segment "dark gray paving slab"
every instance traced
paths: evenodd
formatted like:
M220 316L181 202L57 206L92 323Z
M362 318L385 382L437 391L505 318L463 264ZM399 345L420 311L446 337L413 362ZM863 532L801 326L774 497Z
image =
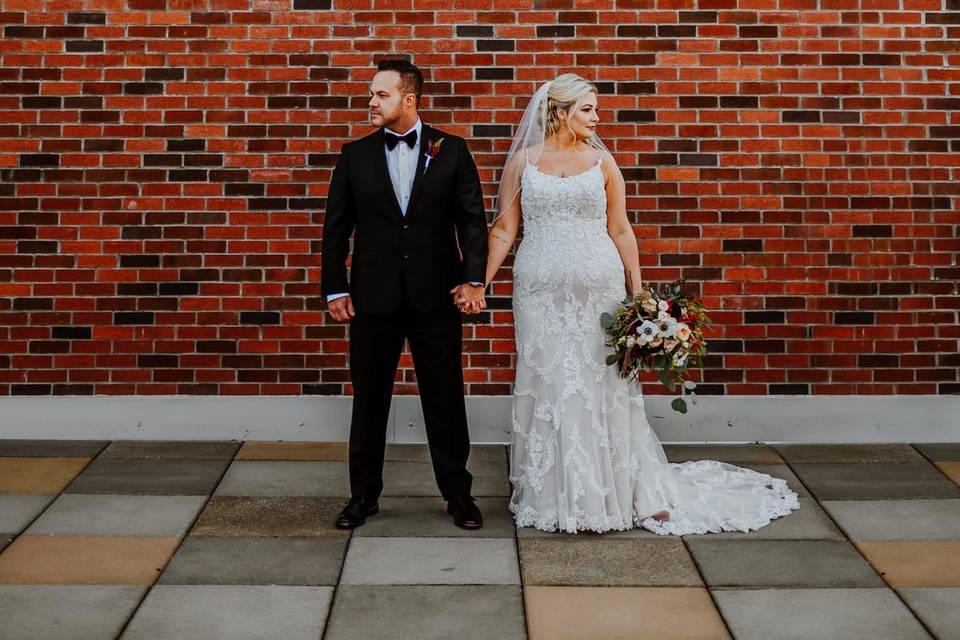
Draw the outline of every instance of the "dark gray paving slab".
M923 455L933 461L960 461L960 442L954 442L952 443L919 443L912 445Z
M214 496L208 502L190 533L191 536L221 537L290 537L349 536L349 531L338 530L333 526L336 516L346 503L338 498L298 497L248 497Z
M924 458L909 444L889 443L859 443L857 444L779 444L771 446L789 463L810 464L820 463L831 464L886 463L899 463L924 462Z
M434 584L521 584L514 539L480 538L435 538L353 537L350 542L341 578L341 584Z
M885 589L816 589L728 590L712 591L723 617L738 640L865 640L929 640L930 637L892 591Z
M153 640L229 638L233 640L262 640L266 638L289 640L316 640L321 637L333 591L333 587L292 586L178 585L156 585L151 590L122 636L122 640Z
M907 540L911 541L934 540L960 540L960 499L944 500L921 500L824 501L823 506L853 541L884 541Z
M905 588L897 590L909 606L935 635L938 640L960 640L960 588Z
M384 467L384 485L383 496L440 496L434 475L432 465L426 462L386 461ZM473 477L472 494L477 497L510 496L510 490L506 461L468 464L468 469Z
M122 440L111 442L100 455L101 458L122 459L231 459L242 444L238 441L160 441Z
M31 439L0 439L0 457L92 457L97 455L102 449L108 445L109 441L99 440L53 440Z
M101 536L183 536L205 503L206 496L101 495L64 495L59 496L25 532L31 535Z
M63 493L84 494L196 495L206 495L212 492L229 461L225 460L153 460L99 459L92 461L68 486Z
M752 587L863 588L882 587L886 584L849 542L829 540L713 540L705 538L691 539L686 542L709 587Z
M721 444L666 444L662 446L670 462L677 462L703 460L717 460L733 464L744 463L767 464L784 464L782 458L772 449L766 445L742 444L725 445Z
M930 462L916 463L804 464L793 464L792 468L819 500L915 499L960 498L960 489L944 476Z
M844 540L844 533L835 526L829 517L813 498L800 498L800 509L792 511L789 515L775 519L766 526L746 533L736 532L731 532L685 535L685 539L768 539L775 540L808 539L823 539Z
M191 536L181 545L159 579L160 584L298 585L304 586L337 585L347 545L347 537L307 538L203 538Z
M447 504L441 497L392 497L386 496L379 499L380 513L368 519L366 524L356 529L354 535L362 537L483 537L510 538L516 536L512 517L507 507L508 498L478 498L477 505L483 514L484 526L477 530L467 530L456 527L451 516L446 512Z
M16 535L15 533L0 533L0 552L7 546L11 543Z
M392 461L429 462L431 461L428 445L424 444L404 443L387 443L385 451L385 460ZM471 448L468 460L468 468L472 465L480 463L495 463L507 461L507 445L495 444L473 444Z
M547 538L518 538L524 585L628 586L704 586L690 556L680 538L656 536L659 539L601 539L581 538L562 540Z
M61 585L0 585L0 636L5 640L99 640L115 638L132 612L136 607L146 588L141 586Z
M521 590L518 586L473 585L469 586L397 586L343 585L338 588L325 636L325 640L394 640L412 638L420 640L522 640L526 639Z
M331 461L241 461L233 462L216 490L214 495L255 496L317 496L350 497L347 462Z
M41 495L29 494L0 494L0 531L6 532L17 533L21 531L45 509L53 500L57 496L45 494Z

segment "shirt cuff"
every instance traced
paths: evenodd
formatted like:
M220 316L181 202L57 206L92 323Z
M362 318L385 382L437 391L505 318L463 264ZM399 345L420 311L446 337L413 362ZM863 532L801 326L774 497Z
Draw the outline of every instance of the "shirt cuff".
M343 292L345 293L336 293L327 295L327 299L326 297L328 303L338 298L349 296L351 294Z

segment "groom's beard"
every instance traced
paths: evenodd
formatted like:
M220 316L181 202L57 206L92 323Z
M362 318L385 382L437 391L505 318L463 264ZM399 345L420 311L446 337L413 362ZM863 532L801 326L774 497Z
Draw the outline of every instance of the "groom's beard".
M393 113L389 114L381 111L379 114L371 113L371 122L375 116L379 116L381 120L378 126L382 128L387 128L401 119L402 113L400 108L398 107Z

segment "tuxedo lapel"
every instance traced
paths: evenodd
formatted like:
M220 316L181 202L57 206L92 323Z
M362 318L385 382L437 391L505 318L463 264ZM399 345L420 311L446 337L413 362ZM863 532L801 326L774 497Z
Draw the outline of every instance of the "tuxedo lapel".
M420 141L417 166L409 200L407 210L407 216L411 214L418 195L422 189L425 176L425 174L427 142L433 138L435 134L431 127L423 123L421 130ZM435 159L430 162L437 161Z
M386 157L385 144L385 134L383 128L380 128L374 135L370 136L370 152L372 155L372 163L376 170L379 184L385 185L388 193L388 198L391 203L391 207L398 216L403 217L403 213L397 198L390 175Z

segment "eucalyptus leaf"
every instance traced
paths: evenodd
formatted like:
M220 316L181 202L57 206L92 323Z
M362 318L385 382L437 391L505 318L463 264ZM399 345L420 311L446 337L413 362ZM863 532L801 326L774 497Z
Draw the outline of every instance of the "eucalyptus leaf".
M687 413L687 407L686 403L683 398L675 398L671 403L671 407L675 410L682 414Z
M608 329L613 326L614 322L614 317L608 312L604 312L601 316L601 324L604 329Z
M609 365L613 365L617 363L618 359L618 358L617 354L611 354L607 356L606 360L606 364Z

